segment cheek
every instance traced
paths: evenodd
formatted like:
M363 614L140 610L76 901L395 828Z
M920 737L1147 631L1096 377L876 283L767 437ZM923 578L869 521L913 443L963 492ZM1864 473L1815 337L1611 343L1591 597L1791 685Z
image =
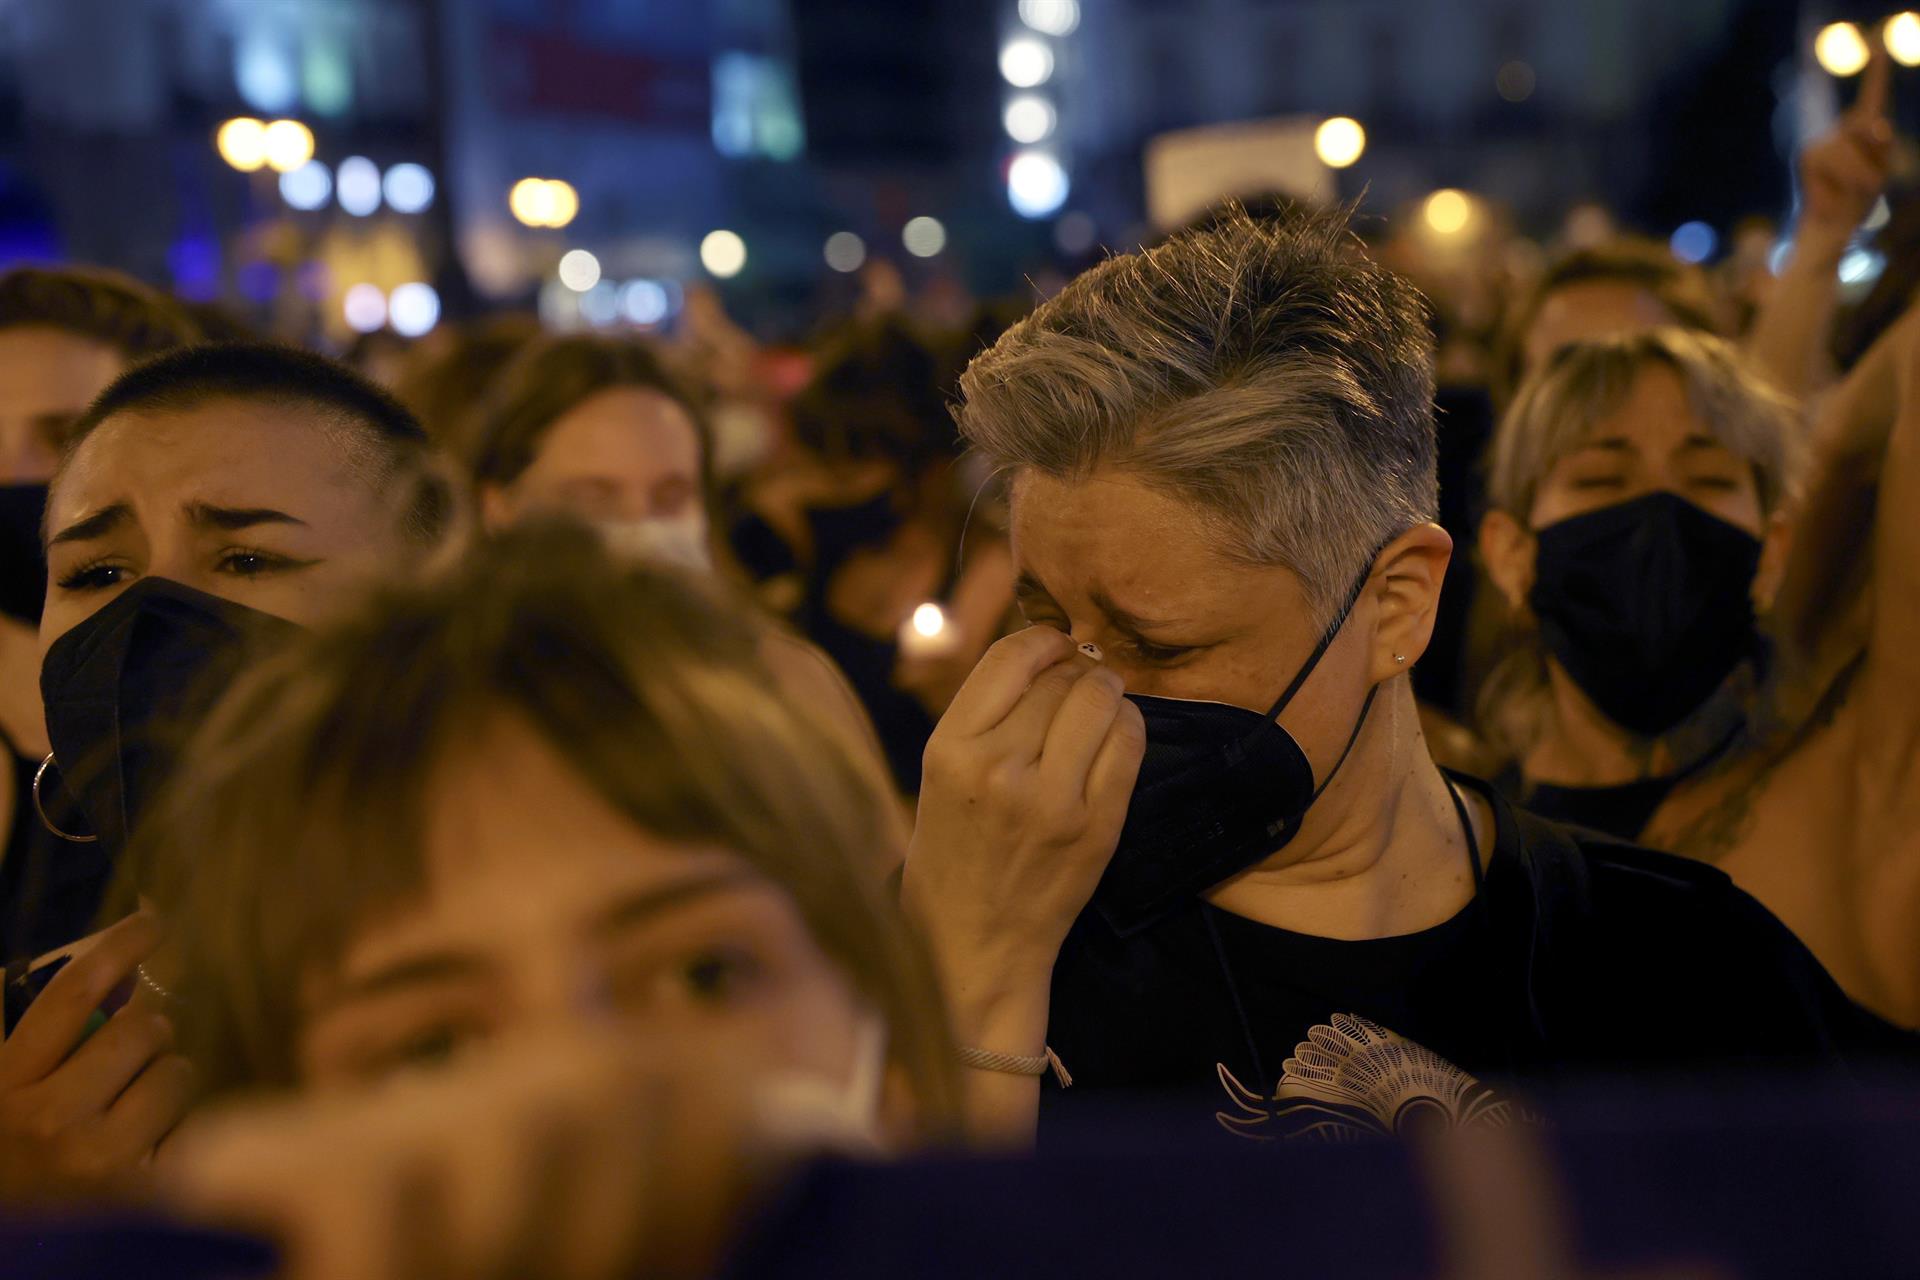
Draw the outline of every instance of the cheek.
M824 958L816 965L789 975L772 998L738 1009L711 1023L707 1030L709 1046L740 1064L765 1073L799 1073L840 1079L851 1071L859 1014L859 1001L850 981Z

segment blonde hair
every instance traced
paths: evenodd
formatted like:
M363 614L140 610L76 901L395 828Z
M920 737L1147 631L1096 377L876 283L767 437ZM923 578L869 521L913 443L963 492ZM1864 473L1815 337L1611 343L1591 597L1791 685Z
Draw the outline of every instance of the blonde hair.
M639 826L668 840L717 844L735 852L792 898L815 939L890 1026L894 1057L911 1075L922 1114L936 1125L955 1111L957 1086L932 968L872 870L889 838L883 803L837 740L786 699L757 656L761 630L694 580L615 564L586 529L538 525L502 535L438 580L386 589L350 621L311 635L242 678L194 735L180 770L136 843L131 873L169 919L182 954L182 1038L213 1092L293 1084L302 984L334 964L367 919L423 888L429 782L442 759L503 711L526 723L590 786Z
M1213 226L1181 232L1153 249L1110 259L1086 272L1006 334L966 369L957 417L964 438L999 467L1074 479L1111 465L1192 504L1225 554L1243 563L1285 566L1299 578L1323 622L1330 620L1383 544L1437 514L1432 339L1423 301L1411 285L1364 257L1339 211L1257 220L1237 208Z
M1580 449L1601 421L1618 411L1647 369L1664 367L1679 376L1692 411L1714 437L1752 467L1763 512L1773 512L1787 499L1792 482L1800 410L1746 363L1733 345L1710 334L1678 327L1667 327L1571 345L1557 352L1527 380L1500 421L1486 457L1488 504L1528 528L1539 488L1562 460ZM1546 654L1531 615L1522 610L1508 614L1496 663L1476 698L1480 732L1497 748L1520 756L1537 740L1548 712Z

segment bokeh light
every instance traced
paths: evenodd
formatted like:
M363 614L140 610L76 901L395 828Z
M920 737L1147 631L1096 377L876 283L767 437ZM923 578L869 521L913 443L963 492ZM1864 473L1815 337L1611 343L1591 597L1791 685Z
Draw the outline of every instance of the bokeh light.
M1671 236L1669 246L1674 256L1681 261L1691 264L1703 263L1713 256L1718 244L1717 234L1711 226L1703 221L1693 220L1680 225Z
M1472 200L1464 192L1448 188L1434 192L1426 200L1423 207L1423 215L1428 227L1438 234L1451 236L1465 230L1473 218Z
M441 309L439 296L432 286L423 282L409 282L397 286L392 292L388 301L389 322L396 333L406 337L420 337L431 331L439 320Z
M225 162L235 169L244 172L257 171L267 163L267 126L260 120L249 117L239 117L223 122L216 135L216 147Z
M525 225L538 228L561 228L570 224L579 211L579 198L576 190L564 180L528 177L514 184L509 193L509 207L515 218Z
M909 253L917 257L926 258L935 256L943 250L947 241L947 233L945 227L938 219L923 215L910 219L905 225L902 232L902 243Z
M1029 93L1016 96L1006 104L1003 114L1003 125L1010 138L1022 144L1030 144L1042 141L1052 133L1056 123L1057 116L1053 103L1041 94Z
M650 279L635 279L621 287L618 300L621 313L630 323L649 328L660 323L669 315L670 299L667 290L660 282Z
M307 125L295 120L277 120L266 126L264 133L266 163L278 173L288 173L304 165L314 157L315 138Z
M318 161L310 161L301 167L280 175L278 185L282 197L291 208L303 211L313 211L324 207L331 197L333 184L331 173L326 165Z
M356 332L365 333L380 329L386 324L388 309L387 297L377 285L363 282L353 285L346 291L343 301L343 315L348 326Z
M1524 102L1533 95L1536 85L1536 74L1532 66L1524 61L1515 60L1504 63L1496 74L1495 83L1496 90L1503 99L1512 103Z
M431 205L436 189L432 174L423 166L409 161L391 166L382 177L382 188L385 200L389 207L402 214L414 214L422 212Z
M1008 41L1000 50L999 65L1003 78L1016 88L1032 88L1044 83L1051 77L1054 69L1054 55L1046 42L1035 37L1021 36Z
M1870 49L1858 26L1850 22L1836 22L1824 27L1817 35L1814 46L1815 57L1821 67L1834 76L1849 77L1864 69L1870 58Z
M1070 191L1070 181L1063 167L1055 157L1043 151L1027 151L1016 156L1008 167L1007 182L1009 203L1016 212L1027 218L1049 217L1063 205Z
M1018 13L1022 22L1029 27L1044 34L1058 37L1069 35L1078 27L1080 16L1078 0L1019 0Z
M861 237L852 231L840 231L829 236L824 244L823 255L828 266L836 272L849 273L858 269L866 260L866 246Z
M1367 134L1359 122L1349 117L1332 117L1322 122L1315 132L1315 150L1320 160L1331 168L1346 168L1357 162L1365 151Z
M1894 15L1887 21L1882 34L1885 46L1890 56L1901 65L1910 67L1920 65L1920 14L1910 11L1904 11Z
M562 283L576 292L585 292L593 288L601 278L601 267L597 257L587 250L576 248L565 253L559 261L557 274Z
M744 240L732 230L718 229L706 234L699 247L699 254L703 267L716 278L725 279L734 277L743 270L747 260L747 250Z
M340 161L335 180L336 197L343 211L357 217L369 216L379 209L381 197L381 176L377 165L364 156L352 156Z

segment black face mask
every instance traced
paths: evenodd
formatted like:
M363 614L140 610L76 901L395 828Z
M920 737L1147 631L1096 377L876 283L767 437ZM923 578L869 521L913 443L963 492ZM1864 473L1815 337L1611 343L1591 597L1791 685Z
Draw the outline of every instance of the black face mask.
M1285 846L1297 833L1310 806L1338 772L1358 738L1378 687L1369 692L1340 758L1318 788L1305 750L1275 721L1305 683L1343 627L1365 581L1364 575L1339 615L1283 693L1266 713L1216 702L1127 695L1142 710L1148 743L1118 845L1089 903L1121 937L1137 933L1206 890L1251 867Z
M125 848L134 825L170 771L182 734L200 721L235 675L267 649L301 630L293 624L164 579L146 577L58 639L47 652L40 678L49 736L65 793L110 856L117 857Z
M48 490L45 484L0 485L0 612L36 625L41 615L47 584L47 570L41 535Z
M1537 532L1536 578L1529 598L1547 648L1579 688L1614 722L1644 737L1662 737L1706 703L1742 661L1758 655L1758 639L1750 592L1763 549L1760 540L1670 492L1660 492L1557 522Z

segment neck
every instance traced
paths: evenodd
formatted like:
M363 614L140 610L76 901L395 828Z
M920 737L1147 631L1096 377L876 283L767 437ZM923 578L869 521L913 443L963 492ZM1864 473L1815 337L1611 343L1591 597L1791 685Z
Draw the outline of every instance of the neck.
M1613 723L1581 692L1556 661L1548 660L1549 703L1540 735L1522 759L1522 772L1528 784L1594 787L1620 785L1670 773L1675 767L1671 752L1661 744L1649 744Z
M1400 678L1383 689L1349 760L1309 811L1298 834L1281 852L1206 895L1214 906L1273 926L1316 936L1346 939L1386 938L1435 926L1457 912L1473 895L1473 874L1467 859L1467 845L1447 783L1433 763L1419 726L1410 683ZM1492 816L1478 796L1463 792L1482 851L1491 850Z

